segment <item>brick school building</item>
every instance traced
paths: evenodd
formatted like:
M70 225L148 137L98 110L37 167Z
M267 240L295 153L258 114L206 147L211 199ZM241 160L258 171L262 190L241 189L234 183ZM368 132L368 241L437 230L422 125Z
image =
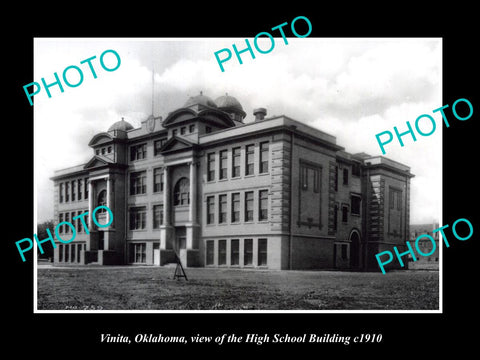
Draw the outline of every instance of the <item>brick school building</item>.
M174 262L176 253L185 267L210 267L288 269L330 269L379 270L374 254L397 247L402 251L409 237L410 167L381 156L372 157L364 153L350 154L337 144L334 136L283 115L268 117L265 108L254 109L254 120L244 122L246 115L241 105L233 96L225 95L214 100L201 94L188 99L182 107L171 112L165 118L149 116L137 129L123 119L115 123L106 131L95 134L88 144L93 155L86 164L56 171L52 178L54 185L54 215L56 224L73 218L100 205L106 205L114 213L112 225L101 229L88 217L88 235L78 218L73 222L78 232L75 240L68 244L57 242L54 251L54 264L139 264L159 266ZM72 236L70 226L62 226L59 232L64 240ZM108 213L96 213L96 219L107 222Z

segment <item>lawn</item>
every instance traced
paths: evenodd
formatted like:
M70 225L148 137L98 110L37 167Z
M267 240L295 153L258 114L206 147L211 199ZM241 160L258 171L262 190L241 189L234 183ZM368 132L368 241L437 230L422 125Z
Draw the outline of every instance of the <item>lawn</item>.
M38 310L94 309L99 310L427 310L439 310L439 273L435 271L394 271L386 274L363 272L315 271L281 271L191 268L186 270L188 279L173 280L174 268L168 267L126 267L45 268L38 268Z

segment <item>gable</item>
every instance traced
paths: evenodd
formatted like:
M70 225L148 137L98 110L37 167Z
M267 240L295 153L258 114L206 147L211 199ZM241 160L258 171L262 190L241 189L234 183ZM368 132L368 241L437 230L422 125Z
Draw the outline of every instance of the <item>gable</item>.
M173 126L190 120L194 120L205 119L221 128L236 126L235 125L229 114L221 110L211 108L202 110L197 113L193 109L187 108L182 108L174 111L169 114L162 124L165 128Z
M97 155L94 156L94 157L85 164L84 169L91 169L93 168L105 166L113 163L113 161L105 157Z
M102 144L109 142L111 142L113 139L111 135L107 133L103 132L93 136L88 145L92 147L93 146L94 146Z
M162 124L165 127L171 126L185 121L188 120L196 118L197 115L195 111L191 109L186 108L182 108L169 113L168 115Z
M160 153L172 152L175 151L190 150L196 147L197 147L197 145L188 141L188 140L174 136L168 140L160 150Z

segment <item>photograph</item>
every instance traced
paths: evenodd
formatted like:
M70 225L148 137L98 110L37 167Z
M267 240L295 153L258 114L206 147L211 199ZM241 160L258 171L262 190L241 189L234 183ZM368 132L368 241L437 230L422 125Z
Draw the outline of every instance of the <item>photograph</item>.
M441 257L438 228L441 221L442 189L442 133L440 109L442 105L442 38L343 38L275 37L264 35L253 40L237 38L74 38L34 39L34 82L26 91L35 103L35 169L37 237L44 240L36 255L36 311L151 311L210 312L302 311L309 312L348 311L441 311ZM465 115L465 104L457 105L459 114Z

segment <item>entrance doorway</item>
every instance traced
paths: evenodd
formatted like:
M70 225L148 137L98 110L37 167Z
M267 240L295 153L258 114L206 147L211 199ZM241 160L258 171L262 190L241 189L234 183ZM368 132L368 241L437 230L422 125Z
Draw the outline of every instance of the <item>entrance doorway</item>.
M358 269L360 264L360 237L358 231L354 230L353 230L350 235L350 267L353 269Z
M98 250L104 250L104 243L105 235L104 231L99 231L98 240Z

